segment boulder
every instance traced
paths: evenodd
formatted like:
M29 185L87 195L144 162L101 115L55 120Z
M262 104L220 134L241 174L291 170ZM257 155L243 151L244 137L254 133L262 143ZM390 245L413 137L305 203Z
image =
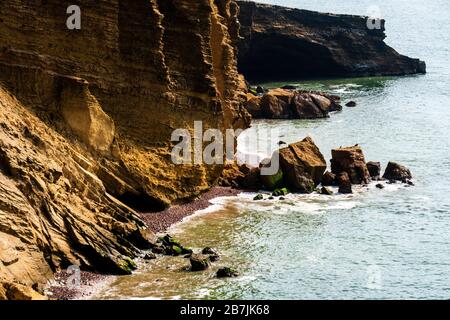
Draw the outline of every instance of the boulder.
M202 254L204 255L208 255L210 259L211 262L214 262L219 260L220 258L219 252L216 249L208 247L206 247L202 250Z
M321 181L322 186L331 186L336 185L336 175L328 171L323 175L322 179L322 183Z
M286 188L282 188L280 189L275 189L273 193L272 192L272 196L278 196L276 197L283 196L287 196L285 195L289 194L289 190Z
M291 107L291 103L294 96L294 93L290 91L281 89L273 89L268 92L261 98L260 102L260 106L261 114L263 118L274 119L288 119L292 117Z
M253 199L255 201L263 200L264 198L265 197L261 194L257 194Z
M152 252L150 253L146 253L143 258L145 260L151 260L156 259L156 255Z
M239 165L235 162L225 164L224 168L220 177L218 180L218 185L225 187L233 187L237 188L257 190L261 188L260 172L260 168L251 167L245 164Z
M292 144L285 148L283 148L278 151L281 169L283 172L284 179L287 185L293 190L305 193L309 193L313 192L316 186L321 182L323 174L326 169L326 163L324 158L320 151L311 138L307 137L302 141Z
M348 175L352 184L364 184L370 182L370 175L366 165L364 155L361 148L357 145L351 147L346 147L332 150L331 168L333 173L337 175L345 171Z
M209 268L211 264L210 257L206 255L202 254L193 254L190 256L191 270L192 271L201 271L205 270Z
M235 270L233 268L227 267L223 267L225 268L221 268L217 271L216 276L218 278L235 277L239 276L239 273Z
M267 95L275 96L275 97L289 105L291 104L295 94L296 93L291 90L287 90L280 88L276 88L278 89L273 89L267 92Z
M261 188L262 184L260 176L260 168L250 168L248 172L243 175L245 176L237 178L237 181L240 187L244 189L258 190Z
M346 106L349 107L356 107L357 105L358 104L354 101L348 101L350 102L346 103Z
M343 172L338 175L337 176L336 180L339 186L339 193L347 194L351 194L352 192L352 186L351 181L347 172Z
M314 91L296 91L290 87L286 87L287 89L280 88L271 90L261 96L254 96L251 94L247 94L247 101L245 107L248 112L255 118L282 119L315 119L328 117L329 112L342 110L342 106L339 103L339 97L330 96L322 92Z
M366 165L370 175L373 180L377 180L380 178L381 174L381 166L380 162L368 162Z
M324 187L321 188L320 193L323 195L333 195L333 191L328 188L324 186Z
M263 160L262 160L260 164L260 179L262 185L265 189L270 190L274 190L277 188L281 187L283 183L283 173L280 167L276 171L274 174L267 174L262 170L261 169L264 168L271 168L272 164L272 160L267 158ZM274 156L278 156L279 155L275 152L271 159L273 159Z
M310 94L304 93L296 93L293 99L292 106L293 112L296 118L301 119L311 119L324 118L328 116L328 112L321 109L315 102L313 98Z
M261 104L261 97L257 96L252 96L254 97L249 97L245 105L246 110L250 113L253 118L260 118L262 117Z
M412 179L412 175L409 169L402 165L394 162L389 162L385 171L383 178L391 181L392 180L407 182L408 180Z

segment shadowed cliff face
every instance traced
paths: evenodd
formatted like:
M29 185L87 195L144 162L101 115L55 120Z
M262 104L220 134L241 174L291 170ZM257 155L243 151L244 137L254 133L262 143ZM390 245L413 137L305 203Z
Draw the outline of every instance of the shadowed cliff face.
M240 8L239 18L241 25L241 34L243 38L239 45L239 71L245 75L247 79L252 81L271 80L290 80L319 77L370 76L393 75L401 75L425 72L425 63L417 59L412 59L399 54L393 49L385 44L384 21L380 20L380 29L370 30L367 26L367 17L329 14L262 4L246 1L237 1Z
M234 46L239 30L236 4L228 0L124 0L44 1L9 0L0 2L0 219L0 242L20 253L17 260L9 261L7 257L0 256L0 281L20 281L25 284L41 283L53 271L73 263L80 264L88 268L119 272L129 272L128 258L135 255L139 246L145 246L148 240L141 222L131 207L144 210L154 210L182 200L191 198L208 189L221 173L222 165L174 165L171 161L171 133L178 128L191 130L195 121L203 121L204 128L246 128L250 118L242 106L241 82L237 72ZM69 30L66 26L66 8L74 3L81 7L81 30Z

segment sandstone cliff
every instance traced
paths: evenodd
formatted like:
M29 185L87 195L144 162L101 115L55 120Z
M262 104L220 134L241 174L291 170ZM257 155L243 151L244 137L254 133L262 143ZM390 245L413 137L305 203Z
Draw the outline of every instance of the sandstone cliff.
M241 34L243 38L239 44L239 69L248 80L256 81L273 80L296 80L306 78L323 77L401 75L425 72L426 67L424 62L401 55L385 43L385 22L380 20L380 29L370 30L367 26L367 17L346 15L329 14L262 4L246 1L237 1L240 7L239 19L241 24Z
M118 273L128 273L134 264L128 259L136 255L139 247L148 246L151 237L133 209L154 210L182 200L191 198L208 189L220 175L223 166L175 165L171 162L170 152L173 144L170 140L172 131L178 128L192 129L194 120L202 120L205 128L245 128L250 118L242 106L241 81L236 69L235 46L239 30L236 4L230 0L114 0L44 1L9 0L0 2L0 245L0 282L6 283L0 291L0 297L7 297L12 281L28 285L43 283L54 271L71 264ZM80 5L82 16L82 30L70 30L66 27L67 7L74 4Z

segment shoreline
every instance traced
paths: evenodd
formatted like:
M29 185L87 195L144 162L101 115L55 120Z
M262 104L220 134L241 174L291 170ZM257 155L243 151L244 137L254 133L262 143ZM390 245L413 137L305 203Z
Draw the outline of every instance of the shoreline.
M144 213L140 213L142 219L148 228L155 233L160 233L165 231L170 227L175 224L182 221L185 218L200 210L205 209L211 205L210 200L220 197L231 196L235 196L246 190L238 189L233 189L230 187L223 187L215 186L208 191L202 194L192 201L182 204L172 206L160 212Z
M147 228L156 233L160 233L164 232L173 225L180 222L185 218L200 210L205 209L211 205L210 200L220 197L229 196L236 196L244 190L238 189L234 189L230 187L223 187L215 186L208 191L202 194L195 199L189 202L183 204L172 206L160 212L148 213L139 213ZM87 271L80 271L81 281L81 286L78 288L68 288L67 283L71 275L64 270L54 273L54 280L51 281L52 285L45 290L46 295L51 299L62 300L79 300L90 299L96 293L111 283L117 275L99 273Z

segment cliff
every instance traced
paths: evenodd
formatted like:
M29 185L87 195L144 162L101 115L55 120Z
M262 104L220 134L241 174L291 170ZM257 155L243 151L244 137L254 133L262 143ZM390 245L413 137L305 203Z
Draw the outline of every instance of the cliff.
M318 77L388 76L421 73L425 73L426 66L424 62L401 55L385 43L385 21L381 20L379 29L370 30L367 26L367 17L360 16L329 14L256 3L247 1L237 1L240 8L239 18L241 25L241 33L242 39L239 43L239 55L238 60L239 70L248 80L255 81L280 80L294 80Z
M230 0L88 0L31 2L24 0L9 0L0 2L0 297L15 297L16 283L37 287L51 277L52 272L74 263L85 268L117 273L129 273L133 266L131 259L142 249L151 245L152 234L147 231L134 209L151 211L194 197L209 188L218 178L222 170L222 165L176 165L171 162L170 153L174 143L170 141L172 131L178 128L193 130L194 120L203 122L204 128L246 128L250 119L242 105L242 81L237 72L235 47L239 30L236 4ZM75 4L81 7L81 30L70 30L66 27L67 7Z

